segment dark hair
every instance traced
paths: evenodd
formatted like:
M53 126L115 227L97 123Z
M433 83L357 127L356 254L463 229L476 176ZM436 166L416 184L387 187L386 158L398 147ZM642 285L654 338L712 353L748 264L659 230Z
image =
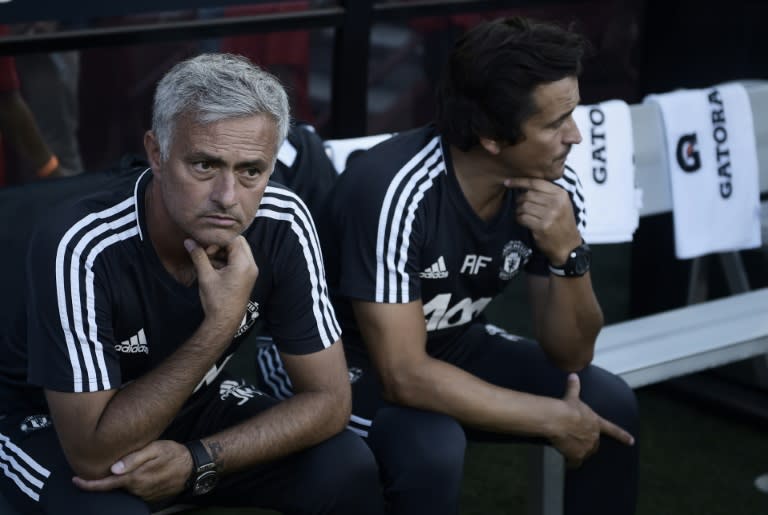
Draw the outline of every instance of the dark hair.
M587 47L586 41L581 35L554 25L516 17L511 17L482 23L471 29L457 41L438 85L437 94L437 126L448 142L464 151L479 143L479 137L496 139L512 144L522 141L522 123L537 111L532 94L536 86L580 74L582 57Z

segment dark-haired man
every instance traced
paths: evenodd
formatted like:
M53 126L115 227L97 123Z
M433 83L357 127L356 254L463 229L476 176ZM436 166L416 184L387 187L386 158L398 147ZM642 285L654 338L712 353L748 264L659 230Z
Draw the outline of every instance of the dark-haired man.
M392 514L457 513L466 439L508 441L532 438L554 445L573 467L567 472L565 492L566 514L627 515L634 511L638 461L633 435L638 427L635 395L621 379L590 364L603 317L590 281L590 250L581 239L578 179L564 164L570 148L582 140L571 114L580 101L578 82L584 46L581 36L548 24L513 17L478 25L457 42L439 86L437 123L399 134L358 157L336 183L329 198L327 214L319 221L329 280L344 332L344 342L354 381L352 426L367 438L381 469ZM526 274L536 341L514 336L485 322L482 309L522 271Z

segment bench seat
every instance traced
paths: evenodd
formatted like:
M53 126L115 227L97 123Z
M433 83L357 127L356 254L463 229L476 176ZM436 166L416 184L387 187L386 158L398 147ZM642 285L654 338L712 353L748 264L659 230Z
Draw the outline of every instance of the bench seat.
M593 363L623 378L633 389L768 353L768 287L737 294L605 326L598 337ZM530 457L532 480L530 484L528 513L532 515L559 515L563 514L564 462L558 451L549 446L532 446Z
M752 291L671 310L661 313L606 326L597 339L595 357L593 363L624 378L631 387L635 388L760 355L768 352L768 287Z

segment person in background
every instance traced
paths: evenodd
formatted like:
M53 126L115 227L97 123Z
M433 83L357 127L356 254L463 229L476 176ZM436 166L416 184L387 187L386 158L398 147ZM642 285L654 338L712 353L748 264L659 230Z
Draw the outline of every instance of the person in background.
M11 183L27 182L41 178L61 175L58 158L50 149L43 138L35 117L20 92L20 86L14 58L10 56L0 56L0 143L5 142L5 147L0 149L0 186ZM6 156L13 156L18 168L12 171L8 169ZM10 31L6 25L0 25L0 37L8 35Z
M57 157L64 175L73 175L82 172L84 167L80 153L78 137L79 121L79 85L80 51L75 50L44 53L28 53L15 57L21 93L34 116L43 137ZM55 22L38 22L20 27L19 31L25 34L50 33L67 27Z

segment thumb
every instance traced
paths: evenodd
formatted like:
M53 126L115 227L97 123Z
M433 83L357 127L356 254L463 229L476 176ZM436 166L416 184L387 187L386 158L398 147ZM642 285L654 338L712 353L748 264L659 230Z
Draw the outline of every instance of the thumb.
M209 258L205 250L201 247L192 239L184 239L184 245L189 254L198 275L198 277L202 276L209 271L213 269Z
M124 460L119 460L110 467L110 470L113 474L118 475L124 474L126 471L126 466Z
M567 380L566 390L564 398L569 399L578 399L580 392L580 380L578 375L574 373L569 373Z
M153 449L152 443L148 446L128 454L113 464L110 468L111 472L116 475L123 475L131 472L137 469L141 466L155 457L156 453Z

